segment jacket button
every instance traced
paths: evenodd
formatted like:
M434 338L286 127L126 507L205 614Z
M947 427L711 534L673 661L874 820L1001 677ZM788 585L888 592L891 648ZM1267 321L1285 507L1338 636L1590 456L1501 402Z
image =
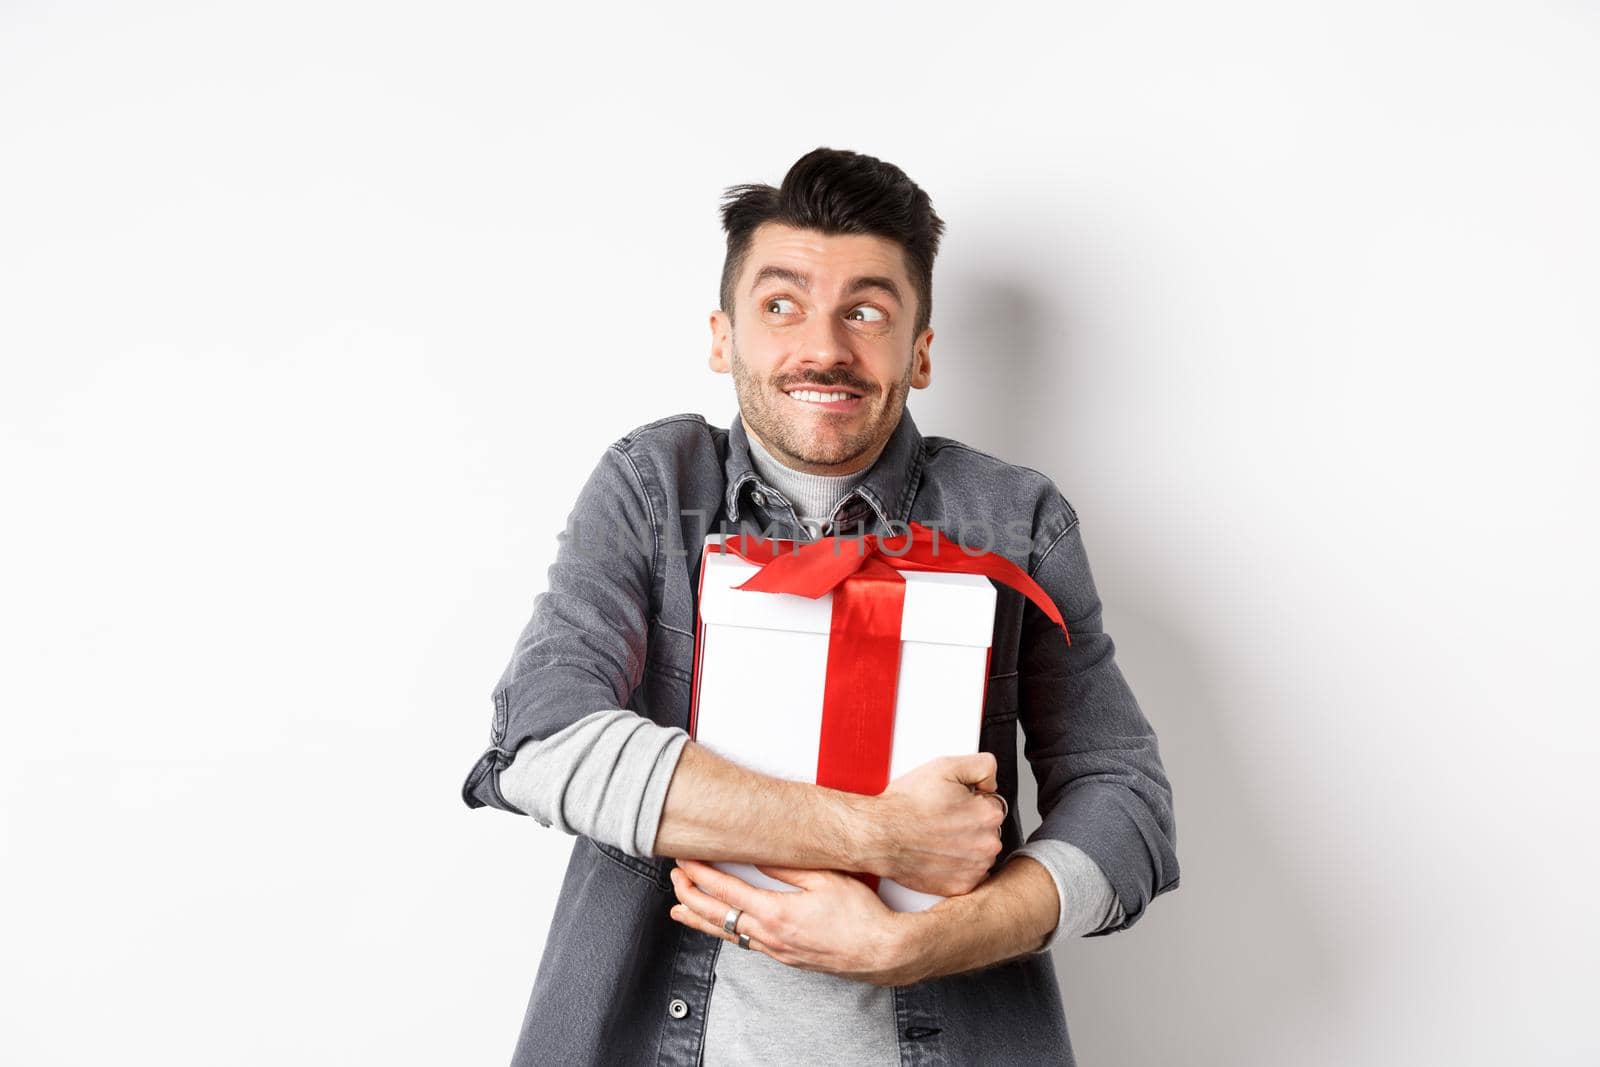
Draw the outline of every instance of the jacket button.
M759 491L752 491L751 498L754 504L758 506L766 506L766 499L764 494Z
M668 1008L669 1015L674 1019L684 1019L689 1013L689 1005L683 998L675 997L670 1002Z

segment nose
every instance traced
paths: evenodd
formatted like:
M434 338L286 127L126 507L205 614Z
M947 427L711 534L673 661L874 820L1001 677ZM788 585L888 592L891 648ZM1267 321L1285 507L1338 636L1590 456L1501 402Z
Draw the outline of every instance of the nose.
M818 315L811 318L800 338L799 360L803 365L825 370L835 365L849 365L854 361L854 355L850 346L851 338L845 324L834 316Z

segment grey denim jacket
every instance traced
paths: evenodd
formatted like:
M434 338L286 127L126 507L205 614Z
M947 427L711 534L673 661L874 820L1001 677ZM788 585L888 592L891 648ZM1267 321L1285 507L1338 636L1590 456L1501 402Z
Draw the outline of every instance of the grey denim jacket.
M907 520L938 528L955 544L997 552L1026 570L1052 598L1066 620L1071 643L1024 596L1000 584L980 745L998 759L998 787L1011 806L996 867L1018 846L1016 728L1038 784L1039 836L1067 841L1084 850L1105 872L1125 910L1124 922L1088 936L1101 936L1132 926L1152 899L1180 883L1171 790L1160 757L1157 738L1116 663L1074 510L1048 477L946 438L920 435L908 409L870 472L840 504L824 534L903 534ZM581 490L532 613L494 690L490 746L470 770L461 793L468 807L492 806L520 814L501 794L497 779L524 740L545 738L596 709L626 708L665 726L688 728L701 545L711 531L811 540L788 503L755 473L742 420L723 430L693 413L640 425L608 447ZM584 836L576 836L512 1062L514 1067L548 1063L694 1065L698 1062L716 955L725 943L672 921L671 857L637 857ZM1074 1062L1058 985L1049 954L1035 954L970 973L931 979L893 991L902 1066Z

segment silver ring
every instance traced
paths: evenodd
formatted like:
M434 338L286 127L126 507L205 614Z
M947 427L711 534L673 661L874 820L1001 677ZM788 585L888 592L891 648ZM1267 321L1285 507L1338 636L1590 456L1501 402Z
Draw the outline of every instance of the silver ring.
M750 950L750 938L748 934L738 934L738 943L739 947L746 950Z
M742 909L735 907L730 907L723 922L723 929L728 933L733 934L737 933L736 926L738 919L742 913Z
M1002 805L1003 812L1002 817L1003 822L1009 815L1009 805L1004 796L996 792L985 792L983 795L989 796L999 800Z

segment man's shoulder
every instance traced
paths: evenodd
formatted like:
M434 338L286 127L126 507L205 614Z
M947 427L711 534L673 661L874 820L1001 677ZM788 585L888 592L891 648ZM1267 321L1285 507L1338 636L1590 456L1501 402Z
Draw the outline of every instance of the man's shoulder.
M635 426L614 441L612 445L626 452L670 450L686 446L703 445L715 446L726 441L728 428L711 425L701 413L686 412L666 416Z
M945 520L960 526L975 523L981 528L987 523L1024 523L1030 530L1029 547L1036 552L1042 551L1079 522L1077 513L1054 479L1038 469L1010 461L956 439L934 435L924 435L925 483L938 488L939 506L946 511ZM1009 536L986 530L977 536L982 540ZM1030 567L1037 556L1029 554Z
M688 412L661 417L636 426L613 441L610 448L621 455L633 469L635 477L647 487L668 487L681 496L719 493L723 467L728 448L728 429L711 424L700 413Z

